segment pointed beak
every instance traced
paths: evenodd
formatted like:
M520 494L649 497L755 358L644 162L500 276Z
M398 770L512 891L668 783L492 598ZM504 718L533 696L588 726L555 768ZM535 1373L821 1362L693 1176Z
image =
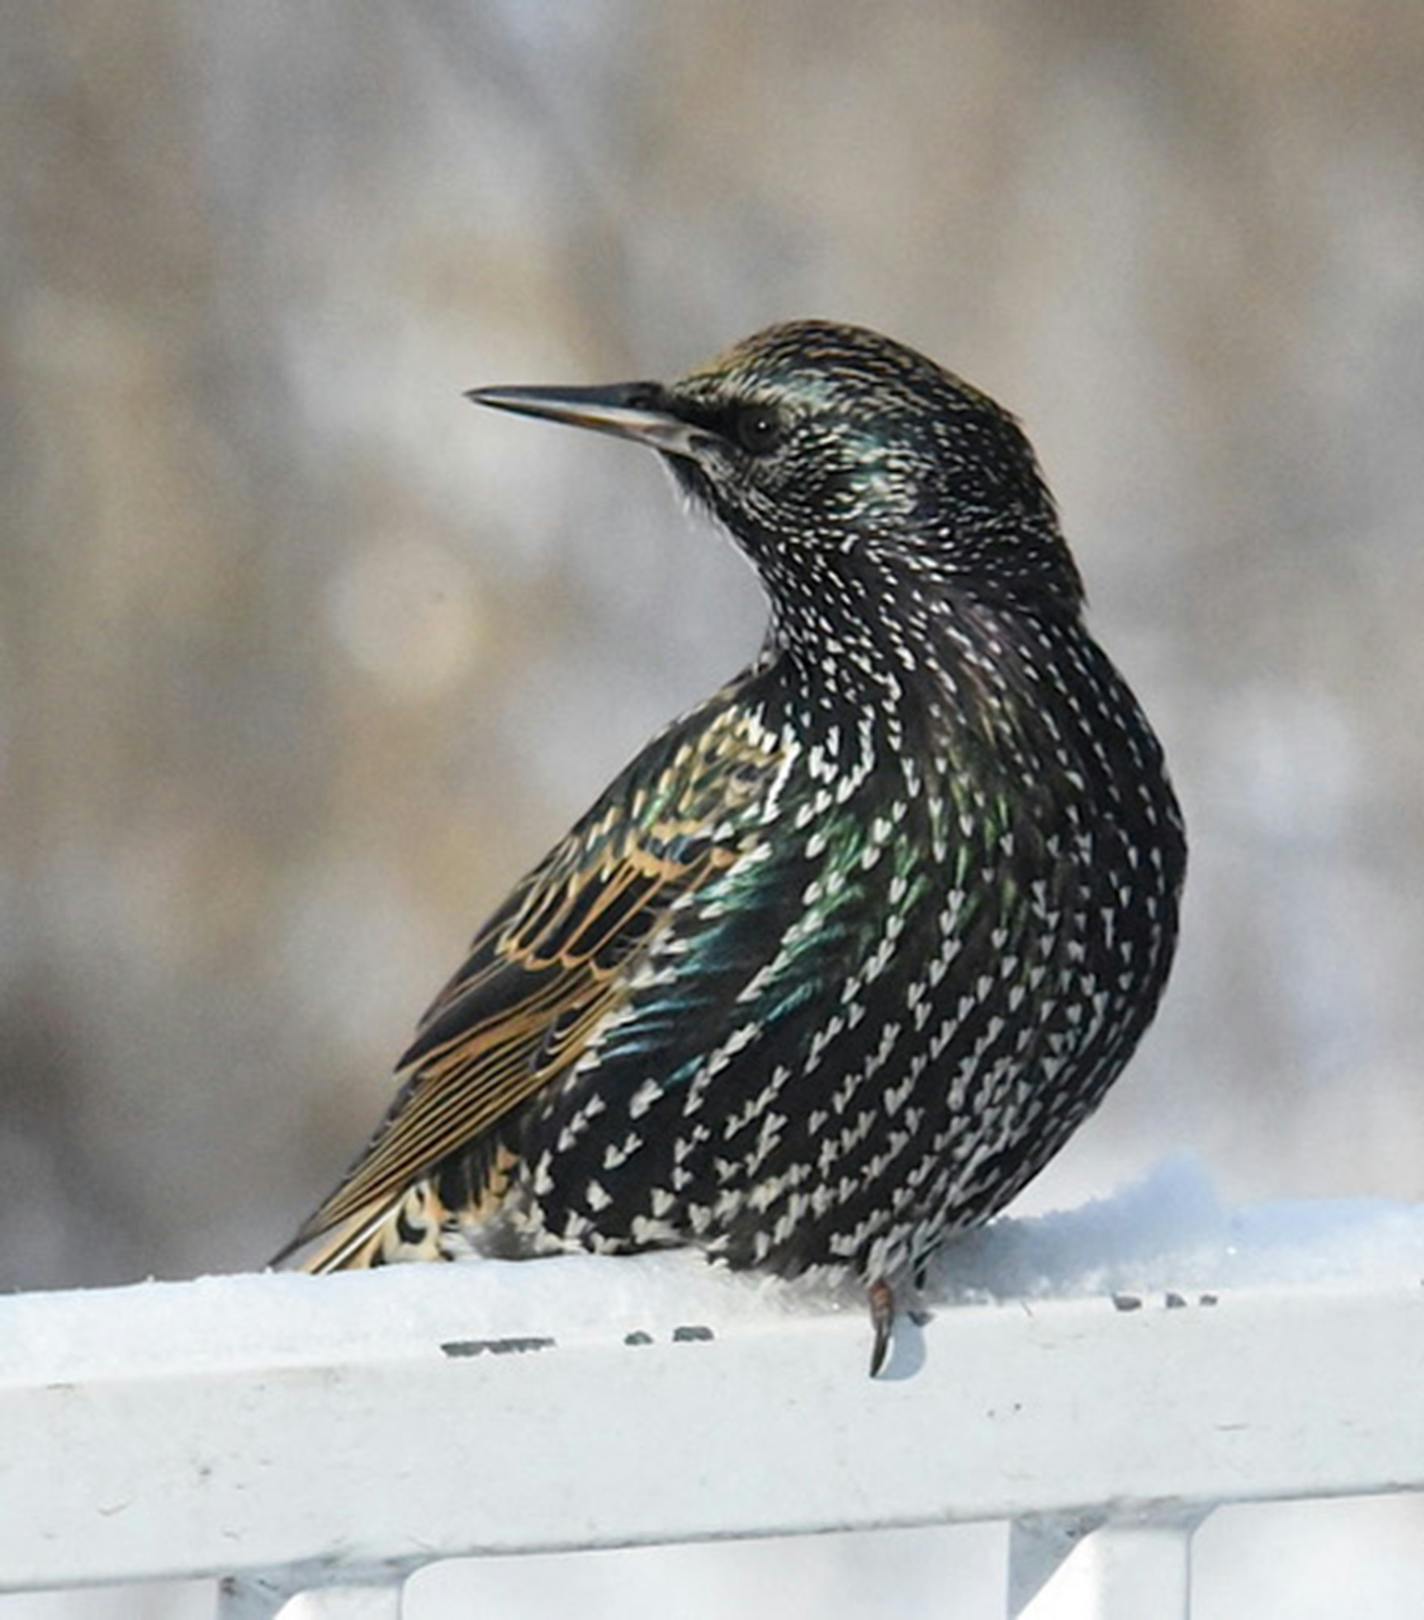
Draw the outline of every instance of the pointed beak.
M715 436L679 416L668 407L666 392L658 383L639 382L595 387L497 387L469 390L464 397L475 403L528 416L541 418L628 438L668 454L692 457Z

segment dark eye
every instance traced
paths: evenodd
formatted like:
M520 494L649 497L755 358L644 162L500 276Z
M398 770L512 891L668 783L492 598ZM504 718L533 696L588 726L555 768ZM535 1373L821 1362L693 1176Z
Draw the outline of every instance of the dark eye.
M735 428L737 440L746 451L754 455L769 452L779 443L783 432L783 423L777 413L771 406L752 404L740 408L736 417Z

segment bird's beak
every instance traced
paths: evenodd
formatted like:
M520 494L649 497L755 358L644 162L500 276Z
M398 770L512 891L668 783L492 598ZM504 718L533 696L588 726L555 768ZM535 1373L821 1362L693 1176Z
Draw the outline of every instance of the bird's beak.
M632 439L668 454L692 457L714 437L709 431L681 418L668 408L665 391L657 383L640 382L591 387L495 387L470 390L464 396L474 403L529 416L543 418Z

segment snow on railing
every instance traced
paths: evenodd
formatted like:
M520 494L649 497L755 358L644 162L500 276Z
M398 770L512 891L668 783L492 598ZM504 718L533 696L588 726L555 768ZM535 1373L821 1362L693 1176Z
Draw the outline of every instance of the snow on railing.
M1360 1201L1220 1209L1200 1173L1177 1164L1117 1198L1033 1220L1005 1220L953 1248L927 1298L928 1319L900 1323L886 1373L866 1377L869 1330L860 1302L714 1272L688 1254L404 1268L327 1278L268 1274L0 1299L0 1592L223 1574L222 1620L259 1620L306 1591L305 1615L396 1617L406 1576L439 1558L1000 1519L1012 1521L1008 1615L1160 1620L1188 1615L1192 1529L1218 1503L1424 1489L1424 1209Z

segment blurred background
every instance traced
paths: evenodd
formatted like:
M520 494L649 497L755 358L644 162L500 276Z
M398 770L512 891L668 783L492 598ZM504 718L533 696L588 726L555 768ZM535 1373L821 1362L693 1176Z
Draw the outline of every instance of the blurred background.
M391 1062L479 920L656 726L735 670L759 643L763 606L729 546L685 520L655 459L626 446L470 409L467 386L675 375L768 321L811 314L871 324L934 355L1019 412L1038 446L1090 588L1093 625L1137 689L1165 741L1194 842L1181 955L1160 1021L1108 1105L1018 1206L1033 1210L1105 1192L1172 1152L1199 1154L1227 1197L1424 1196L1424 927L1424 638L1424 8L1385 0L1113 0L858 4L855 0L372 1L59 0L0 18L0 1289L48 1289L257 1267L332 1182L386 1104ZM584 1614L732 1614L917 1616L998 1613L1002 1532L976 1529L585 1560L430 1573L416 1614L484 1613L563 1613L571 1579ZM1337 1615L1340 1569L1376 1582L1357 1614L1415 1617L1424 1601L1419 1512L1394 1501L1220 1514L1202 1534L1198 1610L1209 1620ZM206 1597L183 1589L107 1598L0 1599L0 1620L204 1614Z

